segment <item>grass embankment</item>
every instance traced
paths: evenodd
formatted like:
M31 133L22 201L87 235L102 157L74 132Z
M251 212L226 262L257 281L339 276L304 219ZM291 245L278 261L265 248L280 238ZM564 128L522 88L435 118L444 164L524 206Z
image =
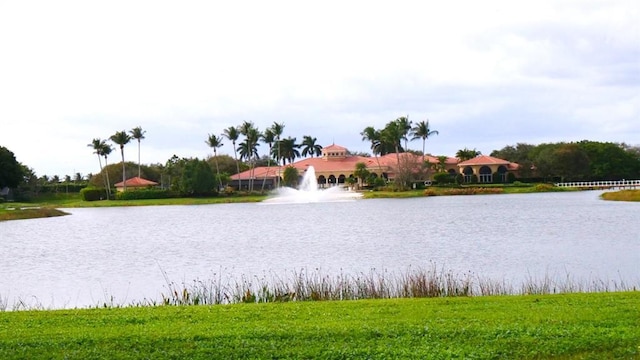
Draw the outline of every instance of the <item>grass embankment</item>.
M374 300L331 302L295 302L271 304L241 304L221 306L151 307L47 311L0 312L0 357L4 359L110 358L187 358L191 359L276 358L478 358L516 358L520 359L547 358L637 358L640 354L640 292L553 295Z
M68 214L60 210L54 208L46 207L31 207L25 208L17 207L1 208L0 211L0 221L13 220L27 219L42 218L59 216L68 215Z
M472 195L507 194L539 193L542 192L557 192L576 191L580 190L576 188L556 187L550 184L531 184L522 183L518 184L494 184L472 185L465 185L457 187L439 186L431 186L425 189L421 189L402 191L369 191L364 193L364 198L406 198L430 196Z
M621 201L631 201L640 202L640 190L621 190L614 192L607 192L602 194L602 198L606 200Z

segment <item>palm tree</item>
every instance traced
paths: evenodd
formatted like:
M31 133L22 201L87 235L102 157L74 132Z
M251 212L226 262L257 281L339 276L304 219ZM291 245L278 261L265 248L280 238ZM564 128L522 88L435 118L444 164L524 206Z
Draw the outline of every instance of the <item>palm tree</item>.
M270 169L270 164L273 144L275 140L275 135L271 128L267 128L262 135L262 141L267 144L268 144L269 148L269 150L267 160L267 168L268 166L267 174L269 173ZM266 175L263 179L263 182L261 191L264 191L264 189L266 181Z
M208 138L205 142L206 144L212 148L213 148L214 154L214 159L216 167L216 171L218 179L218 189L221 185L221 180L218 162L217 153L217 148L223 147L222 138L215 135L208 134Z
M100 171L102 174L103 168L101 162L102 152L102 148L106 145L106 141L98 138L94 138L91 143L86 146L88 146L93 148L94 152L94 154L97 154L99 161Z
M396 167L396 180L395 182L397 187L401 188L405 186L404 171L401 166L400 155L399 156L401 145L400 147L400 142L404 135L405 130L401 127L402 123L398 120L389 122L381 132L381 141L388 146L392 145L395 151L397 164Z
M412 121L409 120L409 115L405 116L407 117L400 117L395 120L398 124L398 128L400 129L401 135L400 139L404 140L405 144L404 151L407 151L408 147L408 134L409 136L411 129L412 131Z
M124 148L125 144L129 143L131 138L125 130L114 133L109 139L120 146L122 161L122 167L123 173L122 175L123 179L123 190L127 191L126 190L126 176L125 171L124 152Z
M276 159L279 163L281 157L280 154L280 141L285 126L284 123L280 123L274 122L272 126L271 125L271 130L275 136L275 138L277 146L277 154ZM280 184L280 176L278 176L277 178L278 184L278 188Z
M360 133L362 137L362 141L369 141L371 144L371 148L372 152L375 156L379 171L382 171L380 165L378 156L381 152L381 136L380 131L370 126L367 127ZM382 174L379 175L382 176Z
M141 172L140 151L140 144L141 140L145 138L144 135L146 132L139 126L134 128L130 131L130 133L132 138L137 140L138 144L138 177L141 177Z
M101 155L104 156L105 162L105 172L107 188L107 196L110 200L111 196L111 193L109 176L108 167L108 160L107 162L108 155L110 155L113 150L113 149L110 145L105 142L102 145L101 149L99 150Z
M422 152L423 155L422 160L423 166L425 161L425 148L426 140L432 135L437 135L440 133L436 130L431 130L429 124L429 120L425 120L427 121L422 121L416 124L412 130L413 136L411 140L422 139L423 143Z
M239 174L240 174L239 163L237 155L236 143L239 138L239 135L238 128L234 126L230 126L230 127L224 130L223 134L226 138L232 142L234 153L234 158L235 158L238 177L238 185L239 185L238 189L241 189L241 180Z
M297 149L301 146L298 144L296 144L296 138L289 137L281 140L281 154L283 161L283 165L285 165L287 160L288 160L290 164L294 162L297 157L300 157L300 153Z
M254 126L252 122L245 121L240 127L239 132L245 136L245 140L239 144L238 150L240 151L241 158L247 159L250 163L250 168L251 176L249 184L250 191L253 191L253 178L254 164L253 159L258 157L258 153L257 148L259 145L258 141L261 137L259 130Z
M476 157L477 156L481 155L481 152L476 150L475 148L471 150L465 147L464 149L457 150L456 157L460 159L460 161L464 161L472 159Z
M317 144L316 145L317 139L307 135L303 137L303 142L300 144L303 148L301 153L303 157L310 156L312 157L316 156L320 156L322 153L322 146Z
M371 142L371 151L375 157L378 164L378 170L381 171L383 170L380 167L380 160L378 157L379 153L380 155L382 143L380 141L380 130L376 130L373 126L368 126L359 134L362 135L362 141L367 141ZM379 175L382 176L382 173Z

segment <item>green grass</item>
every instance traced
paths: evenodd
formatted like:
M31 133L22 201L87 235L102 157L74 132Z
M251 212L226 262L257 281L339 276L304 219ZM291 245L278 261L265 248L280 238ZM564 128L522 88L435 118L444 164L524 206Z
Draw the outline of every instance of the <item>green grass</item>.
M602 198L606 200L623 201L633 201L637 202L640 201L640 190L622 190L614 192L607 192L602 194Z
M103 359L173 358L177 359L304 358L342 359L365 358L386 359L390 358L423 359L467 358L482 359L532 359L549 358L574 359L639 358L640 352L640 292L622 292L533 296L465 297L447 298L309 302L173 307L140 307L76 310L0 312L0 359Z

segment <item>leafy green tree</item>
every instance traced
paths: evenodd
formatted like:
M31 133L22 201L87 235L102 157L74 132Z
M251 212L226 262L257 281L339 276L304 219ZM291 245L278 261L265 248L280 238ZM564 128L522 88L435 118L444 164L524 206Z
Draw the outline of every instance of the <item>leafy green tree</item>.
M0 145L0 189L6 187L13 188L17 188L22 181L24 176L23 169L21 165L16 159L14 153L8 149Z
M316 156L320 156L322 153L322 146L317 143L317 139L306 134L303 138L302 144L301 142L302 151L301 155L304 157L309 156L313 157Z
M609 142L597 142L584 140L577 144L586 154L589 159L590 176L592 180L608 180L635 179L640 177L640 158L631 151L627 151L622 144L618 144Z
M221 184L220 172L218 164L217 153L217 149L223 146L222 139L222 138L215 135L209 134L207 140L205 141L207 145L213 149L214 153L214 157L217 176L218 180L218 184Z
M375 129L374 127L368 126L360 133L362 137L362 141L367 141L371 143L370 147L376 159L377 164L379 170L381 168L378 156L381 152L381 135L380 131Z
M408 180L406 171L403 171L403 167L401 163L400 156L401 147L400 143L406 131L404 127L404 122L399 118L394 121L389 122L381 132L381 138L382 142L388 145L393 145L394 151L396 155L397 167L396 177L394 184L397 188L402 189L406 188Z
M414 128L412 128L412 133L413 135L412 140L422 139L422 162L424 165L426 156L425 149L426 141L430 136L439 134L438 130L431 130L430 127L429 120L417 122Z
M189 196L201 196L212 195L218 187L211 168L206 161L195 158L196 159L183 159L183 168L180 185L180 190L182 194Z
M122 173L123 188L126 192L126 174L125 169L124 150L124 146L131 141L132 138L128 135L126 131L123 130L116 133L110 137L110 140L119 146L121 151L122 162L123 174Z
M141 177L141 170L140 163L141 165L140 156L140 146L141 140L145 138L144 134L147 133L140 126L136 126L138 127L133 128L130 132L132 139L133 139L137 140L138 146L138 177Z
M531 158L532 151L537 147L534 145L523 143L518 143L514 146L506 146L499 150L495 150L489 155L502 159L519 164L519 173L521 177L529 178L534 176L533 170L535 168Z
M297 187L299 176L299 174L298 169L292 166L287 166L284 170L283 177L283 181L285 185L286 186L294 188Z
M232 144L234 152L234 158L236 162L236 174L240 174L240 168L237 154L237 150L236 145L239 138L240 134L237 127L233 126L231 126L225 130L224 129L223 134L228 140L232 142ZM238 179L239 188L241 188L241 180L239 176Z
M583 180L589 177L589 159L586 153L578 144L572 143L560 143L556 144L541 144L536 149L533 160L536 166L539 175L548 179L559 178L560 181L575 180Z

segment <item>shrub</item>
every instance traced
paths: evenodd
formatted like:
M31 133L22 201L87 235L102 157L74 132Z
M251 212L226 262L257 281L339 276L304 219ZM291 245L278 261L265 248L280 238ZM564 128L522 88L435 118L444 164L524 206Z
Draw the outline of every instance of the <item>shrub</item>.
M449 184L454 182L455 178L450 174L445 172L441 172L434 175L434 180L439 184Z
M84 188L80 190L80 195L83 201L95 201L100 200L107 199L107 194L106 189L102 188Z
M176 197L175 193L169 190L159 189L143 189L139 190L135 190L120 192L116 193L116 200L130 200L153 199L163 199L167 198Z

